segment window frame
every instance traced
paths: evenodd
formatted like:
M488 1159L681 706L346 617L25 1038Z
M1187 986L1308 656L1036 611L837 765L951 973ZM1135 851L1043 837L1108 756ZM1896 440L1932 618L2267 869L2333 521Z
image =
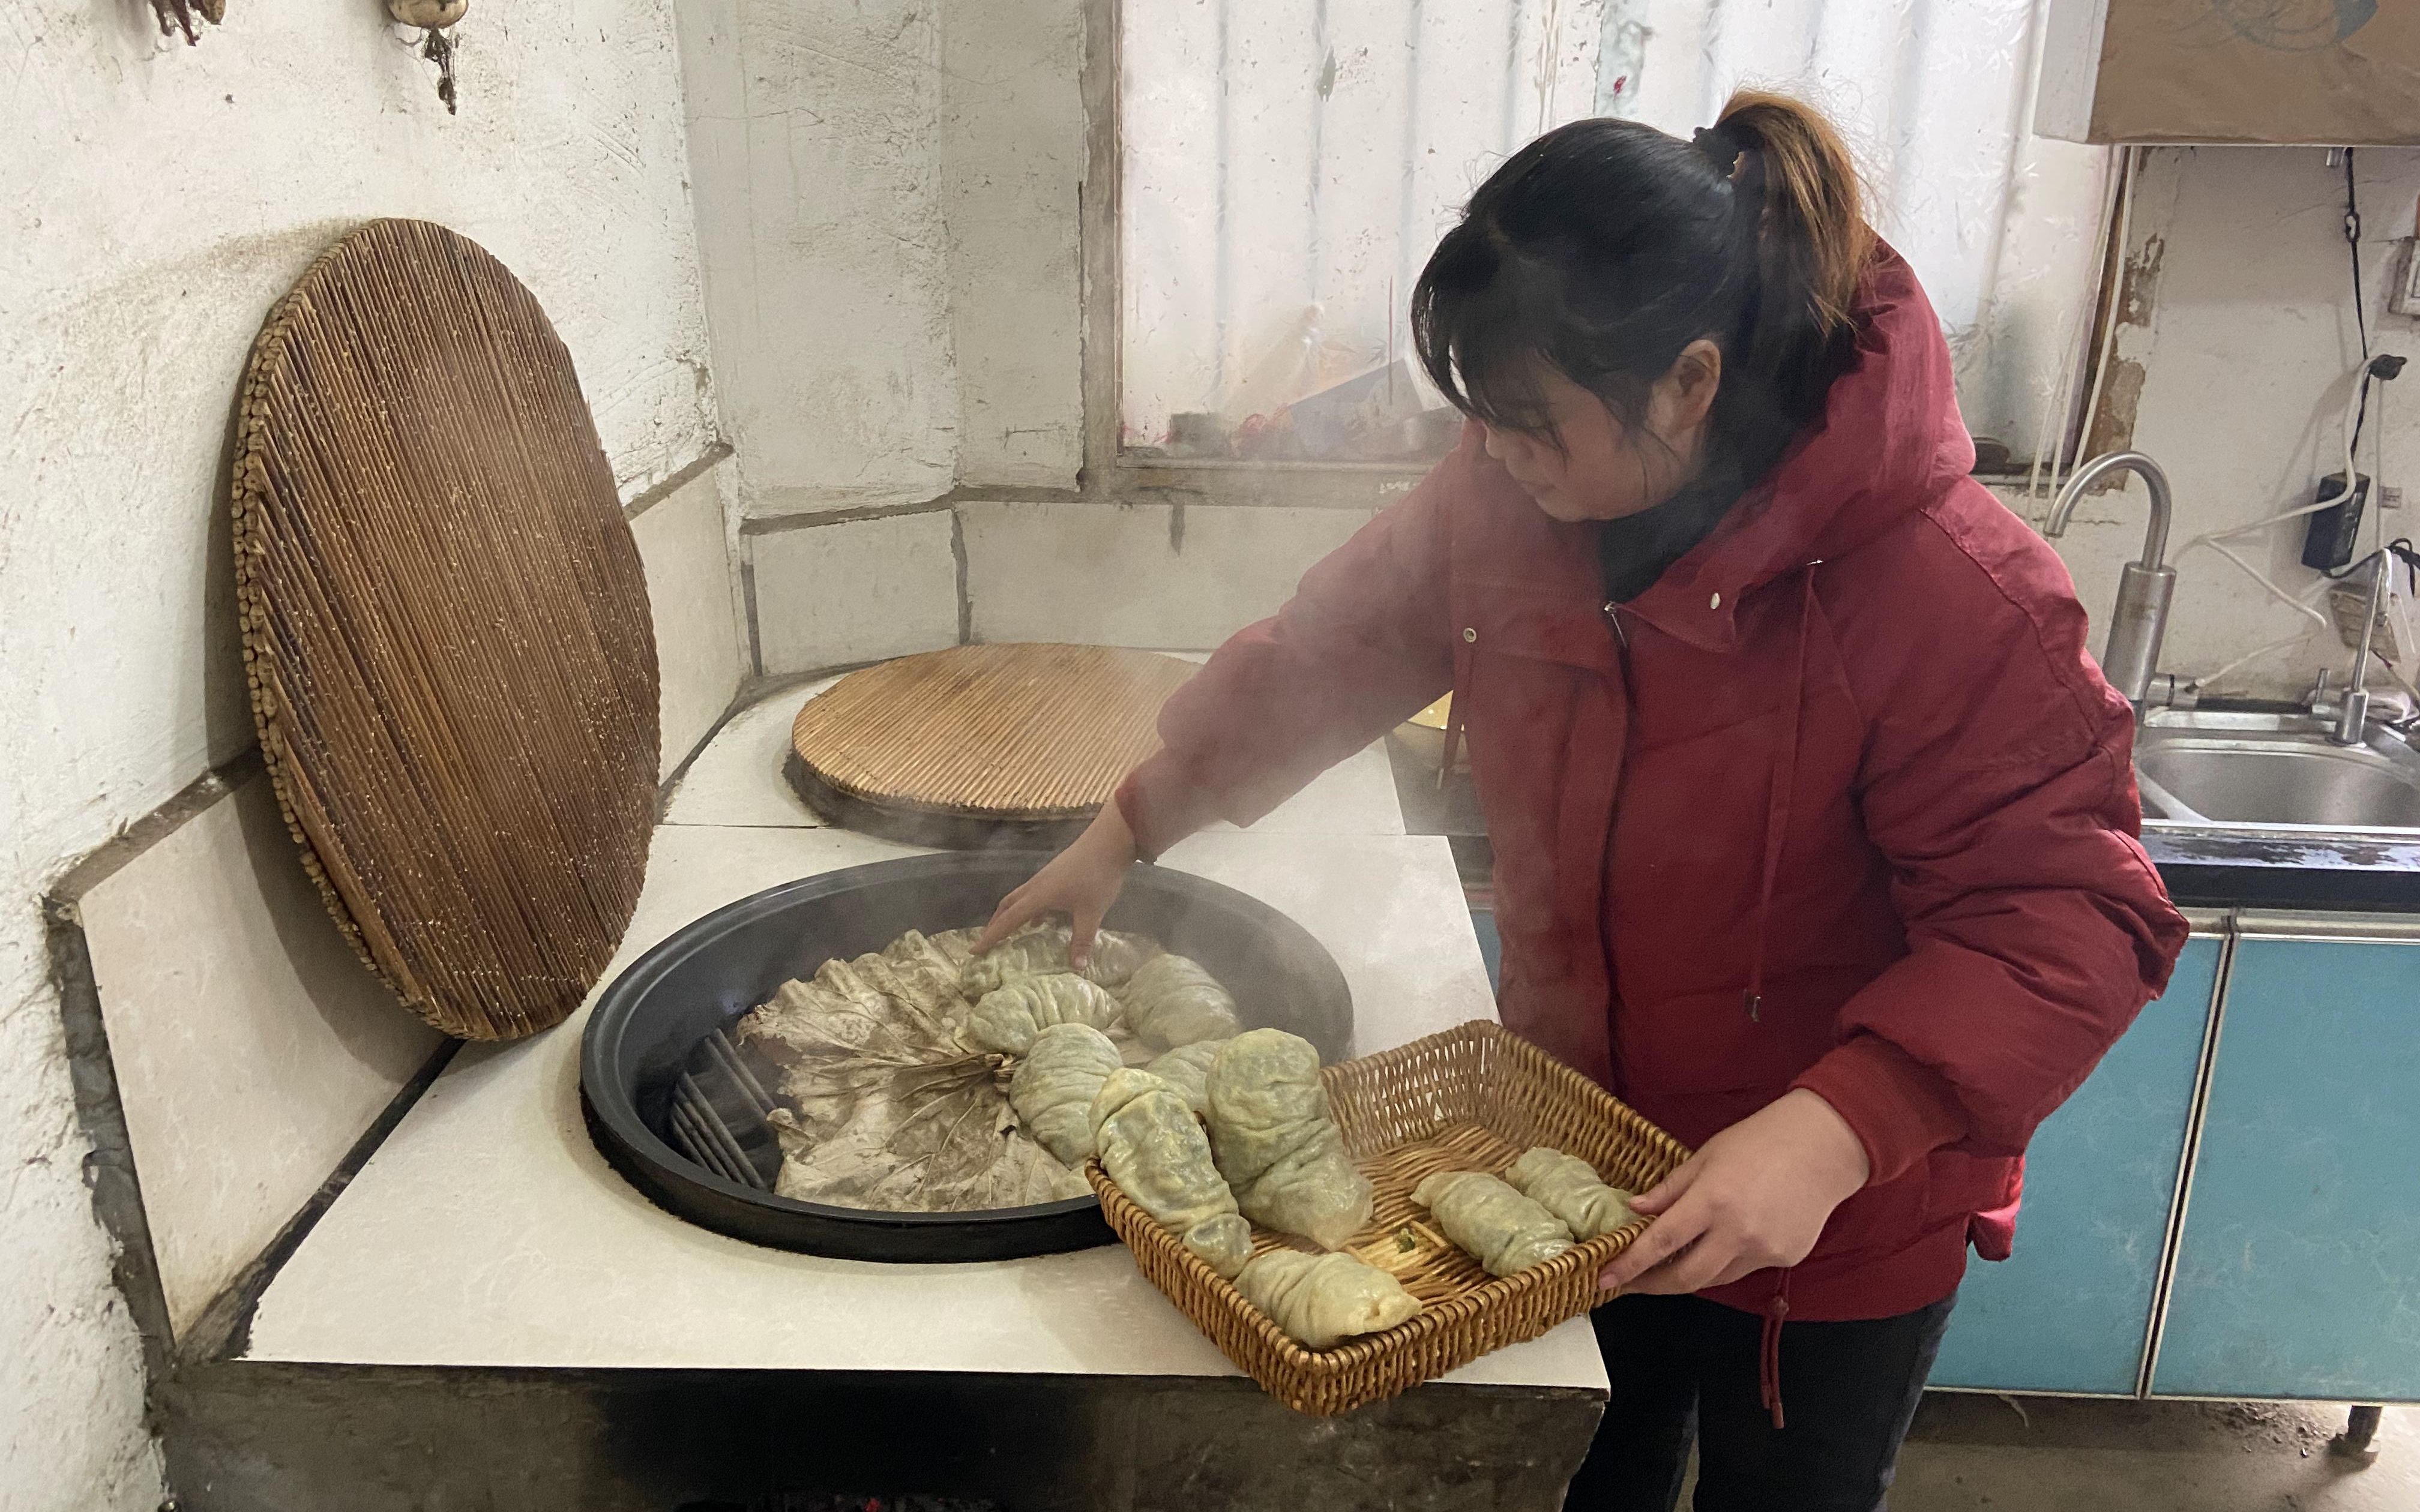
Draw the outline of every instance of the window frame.
M1127 0L1083 0L1084 54L1079 81L1086 114L1086 163L1079 209L1082 434L1079 495L1125 502L1178 502L1369 510L1381 508L1411 491L1435 462L1380 462L1146 456L1123 446L1123 286L1124 256L1121 31ZM2132 427L2085 413L2109 321L2118 318L2127 250L2111 244L2110 231L2133 168L2132 154L2123 150L2114 162L2095 236L2101 250L2080 359L2050 458L2011 457L2004 467L1972 473L1978 481L2006 487L2054 473L2057 458L2071 466L2084 458L2083 445L2096 439L2122 449Z

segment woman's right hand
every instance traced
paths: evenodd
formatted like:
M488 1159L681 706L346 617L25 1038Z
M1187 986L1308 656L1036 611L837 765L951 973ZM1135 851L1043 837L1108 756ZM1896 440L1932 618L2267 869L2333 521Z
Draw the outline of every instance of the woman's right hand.
M989 951L1020 926L1053 911L1070 914L1073 924L1069 956L1071 965L1079 968L1088 964L1099 923L1119 894L1130 869L1139 856L1135 839L1117 803L1112 799L1077 840L1002 900L973 949L979 954Z

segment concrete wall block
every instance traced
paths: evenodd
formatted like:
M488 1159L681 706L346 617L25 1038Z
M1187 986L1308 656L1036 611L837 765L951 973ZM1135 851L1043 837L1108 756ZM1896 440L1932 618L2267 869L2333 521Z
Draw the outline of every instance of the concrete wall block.
M92 888L79 907L171 1322L180 1335L309 1199L367 1127L436 1048L442 1037L404 1011L344 942L306 876L267 778L258 773Z
M668 776L727 709L746 671L745 653L732 609L735 580L727 548L720 474L729 463L698 476L631 522L645 571L655 628L660 685L661 776Z
M803 527L750 537L759 643L766 674L772 675L877 659L954 645L959 638L957 573L950 512L933 511Z
M960 394L959 478L972 485L1074 486L1081 462L1081 332L1078 194L1086 163L1085 116L1081 96L1082 8L1079 0L1012 0L1008 3L949 6L943 12L942 184L950 244L950 313Z
M1171 649L1213 647L1243 625L1272 612L1290 597L1302 573L1370 519L1368 511L1305 508L974 502L959 505L966 543L971 634L979 641L1060 640Z
M956 471L957 381L950 352L949 274L939 149L940 26L936 8L910 0L717 0L683 21L682 77L688 82L699 243L723 418L739 451L750 514L798 513L797 501L760 501L786 490L845 494L840 508L927 500L951 488Z

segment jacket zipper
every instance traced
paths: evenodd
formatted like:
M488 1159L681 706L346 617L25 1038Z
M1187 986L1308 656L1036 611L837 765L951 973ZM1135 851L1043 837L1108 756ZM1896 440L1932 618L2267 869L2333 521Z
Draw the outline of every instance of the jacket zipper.
M1600 609L1618 644L1617 670L1622 701L1623 750L1620 753L1615 790L1607 809L1596 925L1607 984L1607 1053L1614 1082L1618 1090L1623 1086L1619 1041L1611 1011L1620 995L1619 976L1610 922L1614 885L1615 843L1622 795L1628 778L1627 746L1635 714L1629 638L1621 620L1618 603L1608 598Z

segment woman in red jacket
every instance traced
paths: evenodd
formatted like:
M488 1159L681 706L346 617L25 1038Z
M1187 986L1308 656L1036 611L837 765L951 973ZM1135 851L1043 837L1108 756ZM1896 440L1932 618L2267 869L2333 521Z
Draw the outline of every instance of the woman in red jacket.
M1218 817L1244 825L1450 688L1495 849L1504 1024L1592 1076L1699 1152L1637 1205L1656 1219L1603 1280L1624 1294L1594 1314L1614 1390L1570 1506L1670 1508L1693 1437L1700 1451L1699 1509L1878 1507L1973 1244L1993 1259L2009 1253L2025 1142L2163 985L2187 932L2138 843L2129 709L2086 655L2086 621L2056 556L1976 483L1940 326L1909 268L1866 227L1847 155L1822 118L1792 100L1744 94L1691 143L1618 119L1565 126L1515 154L1480 189L1419 280L1412 311L1423 364L1472 424L1421 486L1311 570L1280 615L1239 632L1165 708L1162 750L1131 774L1091 830L1001 905L994 935L1048 909L1069 911L1086 942L1131 866Z

